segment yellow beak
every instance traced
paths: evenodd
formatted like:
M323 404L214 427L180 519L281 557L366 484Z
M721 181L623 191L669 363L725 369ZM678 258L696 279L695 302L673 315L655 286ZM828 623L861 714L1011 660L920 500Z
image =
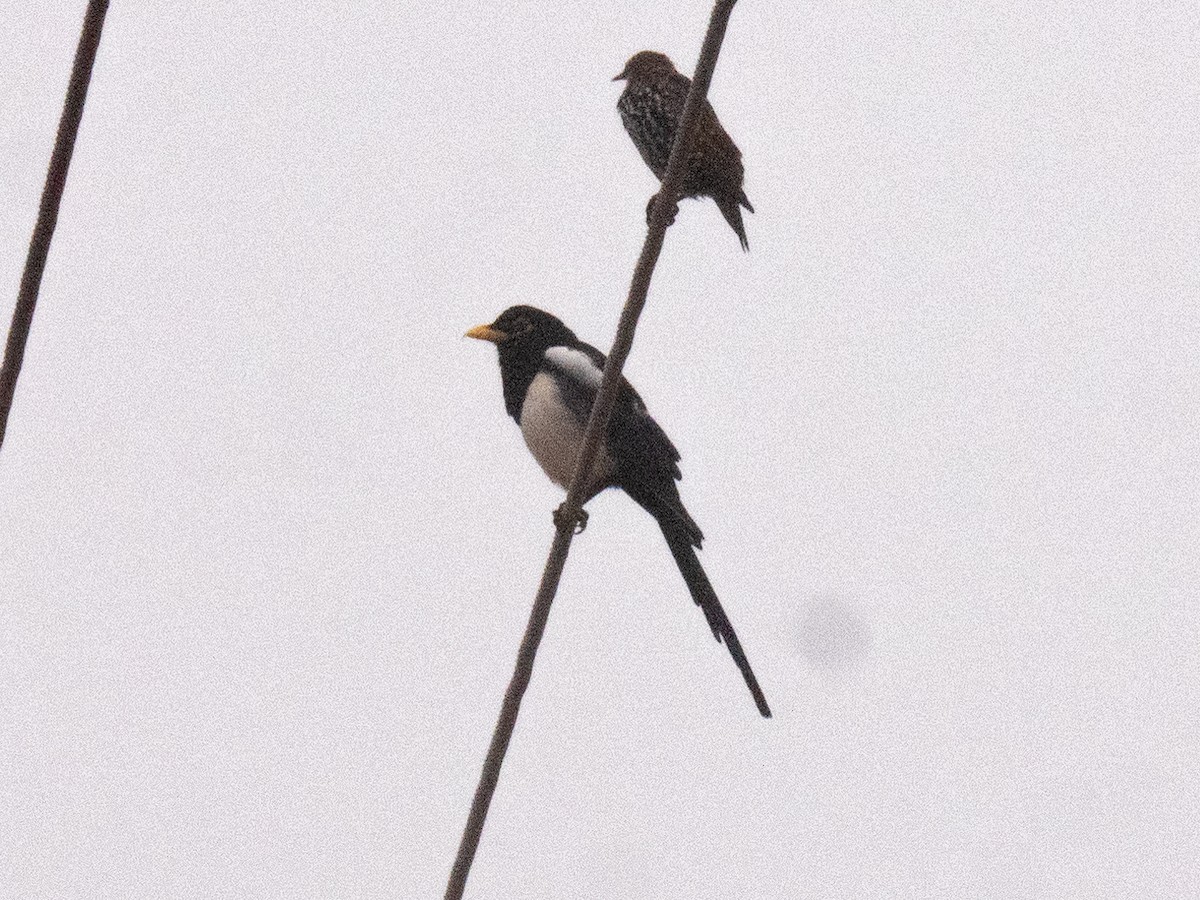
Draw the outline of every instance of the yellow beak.
M495 344L499 344L506 339L508 335L488 325L479 325L467 331L464 336L475 339L491 342Z

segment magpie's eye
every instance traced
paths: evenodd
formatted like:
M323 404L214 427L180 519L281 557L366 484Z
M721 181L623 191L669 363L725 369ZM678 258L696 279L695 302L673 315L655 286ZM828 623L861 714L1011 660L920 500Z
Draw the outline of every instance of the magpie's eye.
M528 318L524 316L520 316L515 319L509 332L510 336L516 337L523 335L532 329L532 324Z

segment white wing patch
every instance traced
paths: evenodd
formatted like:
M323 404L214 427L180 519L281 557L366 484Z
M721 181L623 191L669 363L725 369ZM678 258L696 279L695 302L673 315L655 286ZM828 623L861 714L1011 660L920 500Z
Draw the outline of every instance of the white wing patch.
M544 357L551 365L585 385L598 390L602 380L603 372L588 355L579 350L562 346L549 347L545 352Z

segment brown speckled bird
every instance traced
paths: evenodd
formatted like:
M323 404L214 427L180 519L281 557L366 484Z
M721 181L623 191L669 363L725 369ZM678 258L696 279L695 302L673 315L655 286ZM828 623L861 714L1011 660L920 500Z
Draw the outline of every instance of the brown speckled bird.
M641 51L630 58L625 67L613 80L626 80L627 84L617 104L624 126L645 162L660 181L665 173L673 141L691 83L689 78L678 72L668 57L655 51ZM685 197L712 197L726 220L739 238L744 250L749 250L740 208L754 211L742 188L744 173L740 151L721 125L711 105L705 100L694 144L691 149L681 194ZM648 219L654 201L647 208Z

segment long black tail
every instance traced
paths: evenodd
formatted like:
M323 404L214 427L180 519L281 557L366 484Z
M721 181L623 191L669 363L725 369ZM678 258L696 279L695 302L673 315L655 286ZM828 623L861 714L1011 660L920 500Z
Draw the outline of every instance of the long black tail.
M686 530L664 516L659 518L660 527L680 571L696 604L701 608L715 637L726 644L749 689L762 716L771 717L770 709L730 621L722 607L716 594L702 567L693 547L691 537Z

